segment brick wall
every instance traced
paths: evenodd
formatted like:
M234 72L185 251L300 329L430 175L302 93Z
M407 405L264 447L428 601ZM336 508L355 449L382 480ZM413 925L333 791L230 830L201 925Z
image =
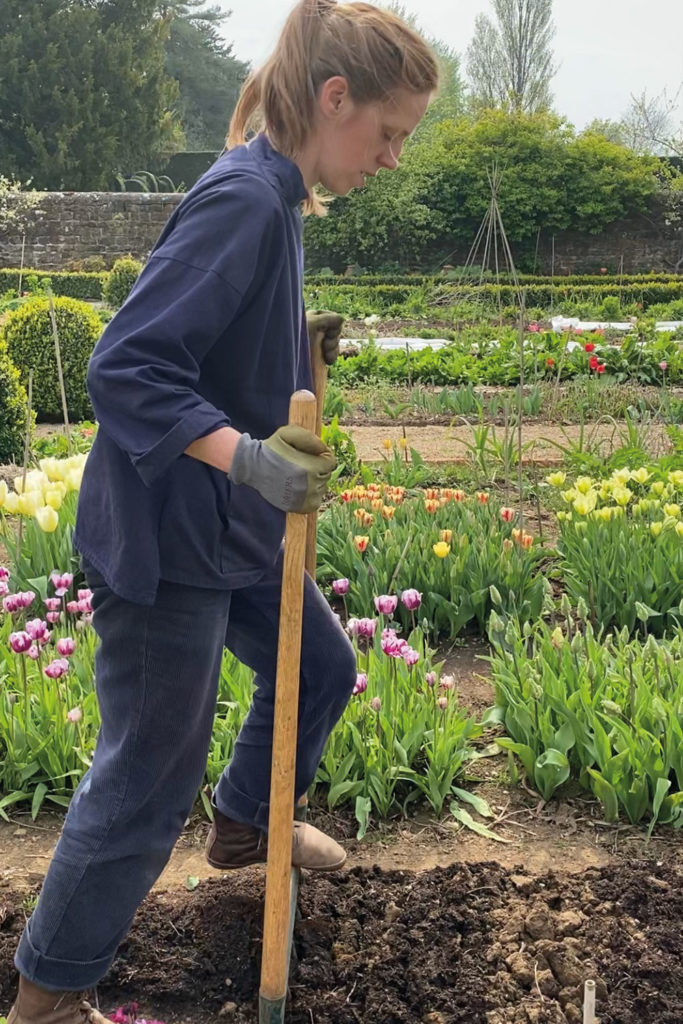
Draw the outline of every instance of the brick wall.
M59 270L69 261L92 256L103 256L109 266L115 258L130 253L140 259L146 258L171 213L183 198L182 194L138 193L58 193L41 193L37 206L31 212L32 223L26 233L24 265L33 269ZM0 237L0 267L18 267L21 261L22 239L20 232L5 232Z
M48 270L62 269L67 262L91 256L103 256L109 266L118 256L130 253L140 259L145 259L171 213L182 199L182 194L132 193L44 193L32 215L34 223L26 232L25 267ZM611 272L659 271L683 270L683 230L665 224L662 217L634 215L623 221L616 222L598 236L568 232L558 233L553 237L542 233L538 241L537 269L540 274L553 271L557 274L594 272L603 265ZM21 259L22 238L20 234L5 232L0 238L0 267L19 267ZM464 246L449 257L449 264L465 263L470 248ZM526 244L527 256L533 256L536 247Z

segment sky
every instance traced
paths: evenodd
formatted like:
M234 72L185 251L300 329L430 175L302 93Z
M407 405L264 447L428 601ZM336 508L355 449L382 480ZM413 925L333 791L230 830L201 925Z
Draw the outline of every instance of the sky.
M556 28L554 43L555 63L561 65L552 83L555 110L580 129L595 118L618 120L629 109L631 94L640 95L645 89L651 98L665 89L672 100L683 83L683 0L553 0L553 18ZM278 33L293 4L290 0L213 0L216 5L233 12L223 25L224 38L233 43L234 55L257 65L266 59L277 41ZM406 8L416 13L423 31L444 41L463 56L473 35L475 17L480 13L492 15L491 0L404 0ZM683 121L683 92L681 88L675 120Z

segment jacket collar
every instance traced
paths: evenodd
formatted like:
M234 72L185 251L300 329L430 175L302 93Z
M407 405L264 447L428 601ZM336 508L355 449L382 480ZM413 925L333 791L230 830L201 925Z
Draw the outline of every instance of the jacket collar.
M293 161L276 150L262 131L248 143L248 147L262 169L265 176L281 193L289 205L294 206L301 204L308 194L301 171Z

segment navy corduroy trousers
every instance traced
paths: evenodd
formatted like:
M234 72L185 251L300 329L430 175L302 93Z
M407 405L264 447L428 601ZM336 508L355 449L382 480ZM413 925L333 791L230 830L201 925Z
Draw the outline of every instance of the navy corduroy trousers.
M186 822L203 779L216 704L218 682L224 645L256 672L253 703L236 742L233 756L218 782L214 796L221 812L234 819L267 828L273 715L283 557L254 585L233 592L195 588L161 581L154 606L137 605L114 594L95 570L86 565L86 575L93 594L93 624L100 641L96 657L96 687L102 722L93 761L73 798L35 909L20 940L14 964L21 974L45 989L84 990L93 987L106 972L141 902L161 873ZM328 737L350 697L356 677L355 653L336 616L310 577L305 576L296 783L297 799L310 787Z

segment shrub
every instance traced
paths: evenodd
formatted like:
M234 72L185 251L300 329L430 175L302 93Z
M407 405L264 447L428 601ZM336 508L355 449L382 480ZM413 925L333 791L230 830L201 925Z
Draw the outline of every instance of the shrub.
M62 417L62 410L53 333L48 299L35 298L8 315L2 334L7 344L10 357L20 371L22 382L26 386L29 370L33 369L33 407L38 419L57 420ZM88 304L72 299L56 297L54 303L69 418L81 420L92 416L92 410L85 383L87 364L95 344L103 330L101 320Z
M0 463L20 462L23 452L23 446L26 423L26 393L21 383L19 372L10 359L5 342L0 337Z
M127 256L116 260L111 270L107 276L103 288L103 297L106 303L118 309L125 301L140 273L142 268L142 264L131 256Z

